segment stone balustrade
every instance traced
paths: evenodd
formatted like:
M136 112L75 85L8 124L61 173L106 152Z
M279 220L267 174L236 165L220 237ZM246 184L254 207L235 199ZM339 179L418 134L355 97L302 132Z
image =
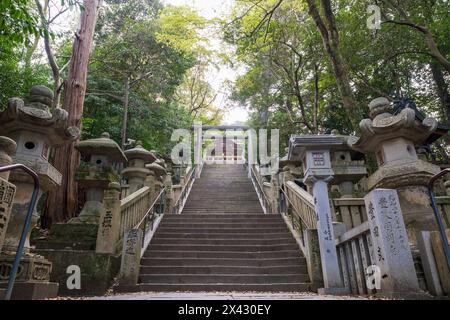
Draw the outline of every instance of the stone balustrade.
M120 201L120 237L122 238L126 233L137 225L140 220L144 217L147 212L152 201L153 196L149 188L151 187L145 186Z

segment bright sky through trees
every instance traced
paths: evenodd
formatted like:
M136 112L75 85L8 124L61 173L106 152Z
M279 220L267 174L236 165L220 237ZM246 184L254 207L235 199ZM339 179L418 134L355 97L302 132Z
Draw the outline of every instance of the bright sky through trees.
M164 0L162 3L174 5L186 5L192 7L201 15L208 19L221 18L229 15L234 4L234 0ZM216 104L220 107L230 106L231 103L228 99L228 93L224 87L224 82L229 81L234 81L239 74L239 71L230 68L224 65L220 65L218 69L212 68L208 75L208 79L213 87L218 93L216 100ZM242 107L235 104L224 114L224 123L231 124L237 122L245 122L248 118L248 112ZM215 50L221 50L224 45L220 37L220 31L218 32L213 32L210 40Z

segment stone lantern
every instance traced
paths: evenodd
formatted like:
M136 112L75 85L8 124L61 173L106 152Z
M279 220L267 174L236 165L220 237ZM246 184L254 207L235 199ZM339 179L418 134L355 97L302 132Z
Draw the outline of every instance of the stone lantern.
M417 119L415 110L408 108L403 109L397 114L393 114L393 109L389 102L386 98L377 98L370 103L370 119L365 119L360 122L361 137L351 137L348 143L353 149L365 153L375 153L379 169L367 179L367 185L370 190L377 188L397 189L409 239L412 243L416 243L415 232L437 230L437 226L426 186L432 176L440 171L439 167L419 159L415 149L420 146L438 129L438 123L436 119L432 118Z
M48 162L51 148L75 141L79 138L80 132L78 128L68 126L68 115L66 111L58 108L51 110L53 99L53 92L45 86L33 86L30 91L25 103L21 98L11 98L7 107L0 115L0 134L13 139L17 145L17 149L12 158L13 162L26 165L38 174L41 186L38 198L44 193L57 187L61 182L61 174ZM32 178L21 171L13 171L10 176L10 182L16 186L17 190L12 207L11 215L3 248L3 254L0 260L0 267L5 273L9 274L10 267L21 236L34 185ZM51 263L40 256L30 253L29 235L38 218L38 214L34 211L31 227L26 239L24 250L25 254L21 261L22 271L17 278L22 290L18 290L17 293L23 293L22 298L29 297L35 298L56 295L57 285L49 282L51 269Z
M147 150L142 147L141 142L138 141L136 147L125 151L125 154L128 159L128 167L122 171L122 176L128 179L128 182L130 186L130 194L138 190L144 186L144 182L146 178L150 173L150 170L144 167L146 164L153 163L156 159L155 155L151 152Z
M14 197L16 191L16 187L12 184L8 182L8 180L10 173L8 172L0 173L0 252L1 252L6 233L9 220ZM11 155L15 152L17 145L13 140L6 137L0 136L0 167L6 166L12 164L12 160Z
M31 88L26 104L22 99L16 98L10 99L7 109L0 114L0 135L8 136L17 143L17 149L12 158L14 163L20 163L29 167L38 174L41 183L41 187L38 199L45 192L54 188L61 183L61 175L48 161L51 148L76 140L79 136L79 128L69 127L67 123L68 115L66 111L61 109L54 109L51 113L50 109L53 99L53 91L43 86L35 86ZM17 186L17 191L5 242L5 250L15 251L18 245L26 216L26 209L29 204L34 184L32 178L21 171L13 171L10 177L10 182ZM32 227L36 224L38 214L34 212ZM25 246L25 251L29 251L29 234Z
M103 133L100 138L85 140L77 143L75 147L81 154L86 163L81 165L77 172L76 179L85 192L86 196L86 201L79 216L70 220L69 224L87 223L90 224L98 224L100 216L104 211L103 201L104 193L111 183L120 183L120 177L118 173L114 168L114 164L121 163L125 163L127 159L124 153L117 143L111 139L109 133Z
M156 196L159 192L163 186L162 177L166 175L167 173L166 169L158 163L162 163L160 161L156 161L152 163L145 166L150 172L146 179L145 184L147 186L151 188L151 192L153 196Z

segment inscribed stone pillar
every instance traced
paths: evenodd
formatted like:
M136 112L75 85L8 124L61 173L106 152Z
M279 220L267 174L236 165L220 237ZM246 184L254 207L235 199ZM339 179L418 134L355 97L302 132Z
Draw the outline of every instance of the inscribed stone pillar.
M124 240L120 272L120 283L127 285L133 285L138 283L140 269L141 249L143 238L143 234L142 230L138 229L132 229L126 233Z
M375 189L365 196L365 203L367 210L368 220L370 225L371 235L376 263L381 272L381 293L395 296L398 294L413 294L419 292L419 285L412 256L409 245L408 238L401 210L398 196L396 190L384 189Z
M104 253L115 254L117 244L120 234L120 225L121 221L120 210L120 193L121 189L119 183L115 182L110 184L104 195L103 202L105 210L101 215L97 236L96 247L96 253Z

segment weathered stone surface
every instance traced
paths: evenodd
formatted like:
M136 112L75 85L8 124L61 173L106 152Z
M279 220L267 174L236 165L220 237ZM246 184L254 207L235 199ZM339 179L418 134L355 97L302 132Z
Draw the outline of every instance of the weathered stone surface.
M96 243L96 253L106 253L115 254L116 250L117 242L119 238L120 226L120 185L117 183L112 183L109 188L105 193L103 201L105 208L104 213L100 216L100 220Z
M418 247L425 276L427 287L430 293L434 295L439 296L443 294L442 287L440 283L439 275L433 253L431 241L431 233L428 231L421 231L416 236Z
M437 225L435 221L428 194L425 189L430 178L440 171L439 167L419 159L415 148L420 146L438 129L438 122L433 118L426 118L421 121L417 120L415 110L407 107L397 114L393 114L392 107L387 99L379 98L372 101L369 106L371 119L365 119L360 122L361 137L350 137L348 143L354 149L364 153L375 153L379 167L377 171L368 178L367 185L368 189L382 188L397 189L403 214L411 243L416 244L415 236L417 232L424 230L437 230Z
M86 196L86 201L79 216L70 220L68 224L98 224L101 216L105 215L105 209L103 201L104 197L104 191L108 188L110 184L119 182L120 178L113 165L115 163L121 163L127 161L127 158L115 141L111 140L108 133L103 133L100 138L87 140L77 143L75 147L81 152L83 159L87 160L87 163L81 164L76 176L78 183L84 188Z
M450 294L450 268L448 265L446 257L444 252L443 247L442 241L440 237L439 232L435 231L436 232L431 232L431 240L433 252L435 259L439 275L442 288L445 294ZM450 241L450 229L447 229L446 232L448 241Z
M401 211L398 196L396 190L382 189L375 189L364 198L367 210L368 220L370 225L372 242L375 250L376 265L380 268L381 274L381 293L389 295L393 295L405 293L410 294L419 292L419 285L410 248L408 242L408 238Z
M7 172L0 173L0 251L1 253L4 241L6 236L7 228L10 218L14 197L16 192L16 188L14 184L7 182L10 174L7 170ZM16 144L13 140L6 137L0 136L0 167L5 166L12 164L12 160L11 155L15 152L16 148Z
M59 284L59 288L58 295L67 296L101 295L105 294L112 284L114 277L118 274L120 263L120 257L117 255L99 254L92 250L66 250L62 249L58 250L52 249L38 249L37 252L53 262L53 267L50 280ZM72 274L67 272L67 268L72 265L80 266L81 276L81 289L68 289L67 284L67 280Z
M136 147L132 149L127 150L124 152L128 159L128 166L122 171L121 175L127 179L130 186L129 192L132 193L143 187L146 176L150 173L149 169L145 168L145 164L152 163L156 160L156 156L151 152L143 148L140 142L138 142Z
M120 284L127 285L133 285L138 283L140 269L141 249L143 233L141 229L132 229L126 233L123 245L122 257L120 269Z
M308 272L313 288L316 290L323 287L324 285L322 268L319 242L318 233L316 229L306 229L305 234L306 252L307 250L306 258L308 261L307 265L308 267Z
M50 111L53 95L48 88L41 86L31 88L26 104L22 99L16 98L10 99L7 109L0 113L0 135L5 135L16 142L12 146L10 141L2 139L2 146L10 149L15 148L15 153L9 152L14 163L20 163L29 167L38 174L42 186L38 195L38 201L42 194L60 184L61 174L47 161L52 147L73 141L79 137L79 129L68 128L67 117L67 112L60 110ZM33 181L30 176L19 170L11 172L9 181L17 187L16 194L11 210L11 216L7 228L7 232L4 243L4 250L14 252L17 247L22 231L28 207L30 206L31 195L33 190ZM3 152L0 156L0 162L10 164L12 159ZM38 216L34 208L30 231L36 223ZM25 252L29 252L29 233L25 245ZM8 176L2 173L3 177Z

